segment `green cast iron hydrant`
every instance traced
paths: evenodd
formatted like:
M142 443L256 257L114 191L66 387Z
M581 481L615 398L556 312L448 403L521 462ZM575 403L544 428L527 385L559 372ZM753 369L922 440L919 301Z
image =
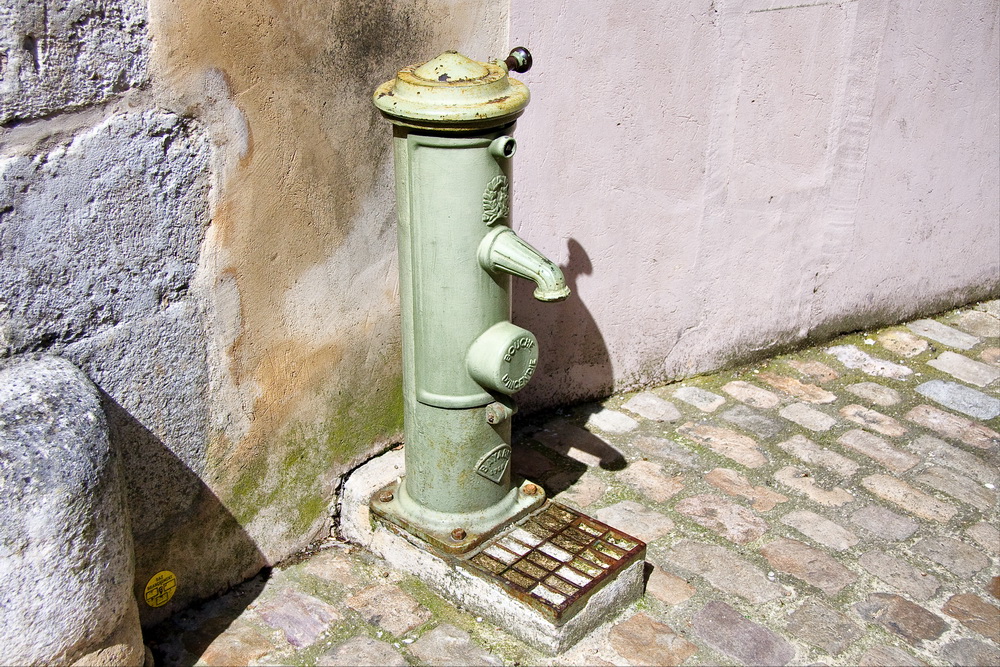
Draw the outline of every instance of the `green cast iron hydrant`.
M511 417L516 409L510 397L530 380L537 364L538 344L533 334L511 323L510 276L518 276L535 281L534 297L543 301L560 301L570 295L561 270L510 230L511 159L516 148L512 127L530 100L526 85L507 76L509 71L527 71L532 61L526 49L518 48L504 61L480 63L451 50L421 65L408 66L374 92L374 103L394 127L394 138L404 379L405 476L376 493L370 504L376 516L448 553L464 553L545 502L540 486L511 478Z

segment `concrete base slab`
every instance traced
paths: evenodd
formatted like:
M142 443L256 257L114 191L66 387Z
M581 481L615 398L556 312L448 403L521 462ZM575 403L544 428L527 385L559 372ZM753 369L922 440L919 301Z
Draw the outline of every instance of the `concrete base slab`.
M343 537L368 549L388 562L392 567L416 576L444 596L465 608L488 619L540 651L553 655L565 651L595 628L611 619L642 595L644 585L644 545L636 539L643 551L635 551L639 556L592 594L576 612L553 621L538 610L537 600L523 600L502 587L496 580L485 576L461 558L432 552L415 537L395 533L381 523L372 522L368 504L373 493L403 474L403 451L393 451L362 466L347 479L343 490L340 529ZM497 540L506 539L503 533Z

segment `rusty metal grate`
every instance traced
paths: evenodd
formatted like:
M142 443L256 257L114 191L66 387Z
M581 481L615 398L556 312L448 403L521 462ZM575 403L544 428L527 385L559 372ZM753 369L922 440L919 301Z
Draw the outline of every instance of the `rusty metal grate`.
M555 623L567 620L583 607L589 597L636 561L644 558L646 545L641 541L583 514L558 503L547 502L542 509L514 527L489 541L470 558L458 561L474 572L498 584L512 595L532 606Z

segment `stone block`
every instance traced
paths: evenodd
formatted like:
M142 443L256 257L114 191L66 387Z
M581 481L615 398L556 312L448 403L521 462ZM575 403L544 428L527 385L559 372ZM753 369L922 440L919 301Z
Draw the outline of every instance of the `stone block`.
M946 602L942 609L944 613L957 619L964 625L1000 645L1000 609L974 594L968 593L954 595Z
M972 348L979 343L979 338L962 332L958 330L930 319L925 319L912 322L906 325L915 334L928 338L950 347L965 350Z
M646 594L651 596L668 605L674 606L687 600L696 593L696 589L683 579L667 572L658 567L654 567L647 582L646 589Z
M778 504L789 501L787 497L764 486L755 486L745 477L736 471L724 468L716 468L705 475L705 480L717 488L730 495L743 497L751 501L753 509L764 512L770 511Z
M341 614L332 606L314 597L293 589L286 589L276 593L274 597L258 605L255 610L257 614L267 625L282 632L286 641L296 648L300 648L312 645L329 628L332 623L341 619Z
M638 427L638 422L627 415L618 411L605 408L589 415L584 426L589 430L596 429L607 433L618 434L626 433L633 430Z
M836 399L836 395L813 384L805 383L791 377L765 372L756 377L789 396L808 403L820 404L833 403Z
M827 431L837 423L836 419L811 407L804 403L794 403L782 408L779 412L780 416L801 426L815 432Z
M638 613L611 628L608 637L613 648L632 665L652 665L675 666L680 665L697 651L697 646L683 638L667 625L654 620L644 613Z
M346 602L347 606L356 611L367 621L396 636L402 636L431 619L432 614L412 597L394 584L376 584L365 588L350 596Z
M983 512L987 512L996 506L997 496L995 492L952 470L936 466L932 466L915 476L915 480L972 506Z
M82 372L65 359L46 357L0 369L0 484L0 577L4 582L0 597L0 664L68 664L100 652L117 655L123 664L142 665L144 658L136 601L133 595L133 546L117 459L109 440L108 427L99 392Z
M832 557L820 551L795 540L781 538L773 541L761 548L760 552L775 569L789 574L820 589L829 596L835 595L846 586L856 581L857 576Z
M956 326L974 336L981 337L1000 337L1000 318L987 312L976 310L970 310L959 313L955 319Z
M966 534L974 540L991 554L995 556L1000 556L1000 530L995 526L986 522L980 522L966 529Z
M916 658L905 651L896 647L885 645L876 645L864 653L859 660L859 667L927 667L927 663Z
M774 393L749 383L742 381L731 381L722 387L722 390L734 398L754 408L769 409L776 407L781 404L781 399Z
M674 527L674 522L665 515L633 501L623 501L596 511L593 516L599 520L624 532L634 536L647 543L651 542L670 533Z
M806 510L796 510L785 515L781 518L781 522L797 530L814 541L837 551L843 551L857 544L859 540L855 534L832 521L813 512Z
M924 435L910 442L907 447L926 461L946 466L971 477L983 484L995 483L1000 475L996 470L988 466L978 457L961 449L952 446L933 436Z
M1000 434L982 425L960 416L949 413L928 405L921 405L912 409L905 415L907 419L936 432L945 437L960 441L976 448L989 450L993 447L1000 445Z
M744 405L738 405L720 414L721 418L743 429L761 437L773 437L781 433L786 427L778 421L759 413Z
M433 666L462 665L481 667L502 667L503 661L475 644L468 633L450 624L443 623L424 635L410 646L409 651L420 660L422 664Z
M990 365L970 359L966 356L949 351L945 351L937 358L928 362L928 365L947 373L959 380L981 387L985 387L1000 378L1000 370Z
M716 533L737 544L746 544L760 537L770 528L766 522L751 511L719 496L708 494L702 494L682 499L673 508L700 525Z
M5 66L0 66L0 125L43 117L103 102L146 82L149 45L147 26L146 3L139 0L73 0L43 3L32 0L9 0L0 11L0 50Z
M898 330L894 330L882 334L878 336L879 342L888 350L904 357L911 357L919 355L929 348L929 343L925 340L907 331Z
M67 343L134 319L152 316L187 293L194 274L207 221L209 148L206 138L192 121L167 112L117 114L45 155L0 159L0 202L4 202L0 240L0 286L0 356Z
M899 559L880 551L868 551L859 558L859 564L869 573L901 592L917 601L925 601L931 598L936 593L940 586L938 579L929 573L920 570Z
M894 448L882 439L870 433L858 429L854 429L843 434L838 440L840 444L872 459L894 472L900 473L910 469L921 461L918 457L910 453Z
M640 392L621 406L625 409L651 421L672 422L681 418L681 413L673 404L649 392Z
M788 365L814 381L821 383L827 383L840 377L840 374L825 364L818 361L808 360L791 359L786 361Z
M899 380L912 374L912 369L899 364L874 357L852 345L842 345L828 348L827 352L836 358L847 368L858 369L867 374L878 377L884 377Z
M854 605L854 609L867 622L877 624L908 641L912 645L919 646L922 642L935 640L948 630L948 626L943 619L924 608L898 595L881 593L872 593L865 600Z
M793 466L785 466L777 471L774 476L777 481L807 497L811 500L821 505L831 507L838 507L854 501L854 496L848 491L838 486L827 490L818 484L810 472Z
M950 537L942 536L931 536L923 539L912 547L913 552L920 554L937 563L959 577L967 578L988 567L991 561L984 554L973 547Z
M922 384L915 388L917 392L939 403L945 407L967 415L976 419L987 420L1000 416L1000 400L961 384L939 380L933 380Z
M839 412L845 419L861 425L868 429L890 437L899 437L906 434L907 429L893 418L871 409L856 404L852 404L841 408Z
M947 664L974 667L993 667L1000 664L1000 651L996 647L975 639L963 638L946 643L941 647L940 654Z
M785 592L781 586L768 579L762 571L749 562L723 547L691 540L681 540L665 555L664 560L671 565L701 576L711 585L718 590L738 596L754 604L758 604L781 598Z
M674 397L699 409L704 412L713 412L725 403L725 399L718 395L700 388L687 386L682 386L674 391Z
M669 477L664 474L660 465L650 461L636 461L629 464L627 468L616 475L619 480L634 488L656 503L661 503L680 492L684 487L684 477L679 475Z
M817 444L801 435L797 435L785 441L777 443L778 447L806 463L813 465L818 465L843 477L851 477L859 468L858 464L850 459Z
M646 436L640 436L633 441L633 445L644 453L664 458L685 468L696 469L701 466L701 458L688 448L672 440L662 438Z
M696 424L688 422L677 429L678 433L688 437L721 455L749 468L759 468L767 463L767 458L753 439L729 429L703 424Z
M389 644L369 637L357 636L335 646L320 656L316 662L317 667L407 667L408 663L404 657Z
M744 618L734 609L723 602L713 601L705 605L692 619L694 633L701 641L731 658L738 660L747 665L786 665L796 656L795 648L783 638L767 628Z
M898 514L878 505L869 505L855 511L851 516L851 522L865 529L871 533L886 540L900 541L910 537L918 528L917 522L910 518Z
M786 630L797 638L834 656L838 655L848 648L853 642L861 637L863 633L856 623L844 615L815 602L808 600L790 615Z
M904 481L890 476L877 474L862 478L862 486L877 496L896 505L900 508L921 518L945 524L958 512L957 507L939 500L913 487Z
M898 404L902 399L898 391L875 382L863 382L846 386L846 390L867 401L870 403L886 407Z

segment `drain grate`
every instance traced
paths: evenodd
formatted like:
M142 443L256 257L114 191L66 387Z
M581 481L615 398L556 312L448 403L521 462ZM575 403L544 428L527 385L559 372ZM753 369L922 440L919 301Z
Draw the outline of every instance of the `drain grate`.
M474 572L495 582L514 596L535 608L555 624L567 620L583 607L588 598L632 564L644 558L646 545L641 541L592 518L558 503L547 502L542 509L506 532L490 540L470 559L458 561Z

